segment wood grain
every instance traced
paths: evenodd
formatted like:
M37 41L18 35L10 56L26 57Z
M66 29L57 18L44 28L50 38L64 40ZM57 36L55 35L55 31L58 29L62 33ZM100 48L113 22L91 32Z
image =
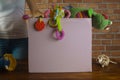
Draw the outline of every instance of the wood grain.
M13 72L0 72L0 80L120 80L120 59L111 59L118 62L118 64L117 65L113 64L110 64L108 67L102 68L95 62L95 59L93 59L93 72L87 73L38 73L34 74L32 73L28 73L28 61L18 61L18 65L15 71Z

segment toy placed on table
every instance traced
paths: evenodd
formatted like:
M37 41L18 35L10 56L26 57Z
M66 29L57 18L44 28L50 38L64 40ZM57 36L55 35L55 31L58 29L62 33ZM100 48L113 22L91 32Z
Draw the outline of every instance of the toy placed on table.
M111 60L110 59L107 55L103 54L100 55L99 54L96 60L98 64L99 63L102 67L108 66L110 63L116 64L118 63Z

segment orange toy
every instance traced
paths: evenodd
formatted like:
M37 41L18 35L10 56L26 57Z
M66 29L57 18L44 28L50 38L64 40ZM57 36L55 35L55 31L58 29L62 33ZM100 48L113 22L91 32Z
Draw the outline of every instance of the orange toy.
M40 18L35 22L35 27L34 25L35 30L40 31L44 29L45 25L44 21Z

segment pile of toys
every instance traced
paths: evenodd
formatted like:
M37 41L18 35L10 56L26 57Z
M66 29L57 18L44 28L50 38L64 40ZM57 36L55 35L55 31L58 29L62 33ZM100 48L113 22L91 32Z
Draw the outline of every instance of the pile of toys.
M75 8L71 6L62 7L60 6L52 5L52 7L44 12L44 16L38 18L38 19L35 23L35 27L34 25L35 30L40 31L42 31L44 29L45 25L44 20L43 22L42 18L49 18L48 23L50 27L54 29L56 35L56 39L58 40L62 40L64 36L65 33L62 27L61 23L61 19L64 18L91 18L92 20L92 27L96 29L103 30L109 30L110 28L111 23L112 25L112 21L109 20L107 15L98 13L94 11L94 10L90 8L91 9L76 8ZM29 16L25 15L24 14L23 19L27 20L26 19L30 18Z
M100 30L108 30L109 29L109 25L113 24L112 23L112 21L107 18L109 17L105 14L101 14L96 12L92 9L90 7L90 9L76 8L75 8L71 6L68 6L60 8L62 9L62 18L91 18L92 20L92 27L93 27ZM51 13L54 13L55 9L54 7L53 10L49 9L50 10L45 11L44 16L44 18L49 18L53 17L53 14Z
M104 14L101 14L96 12L92 9L91 8L89 9L77 8L73 8L75 7L69 6L63 7L55 5L52 5L52 7L44 12L44 16L38 18L38 19L35 23L35 27L34 25L35 30L40 31L42 31L44 29L45 25L44 20L43 22L42 18L49 18L48 23L51 28L53 28L56 35L56 39L58 40L62 40L64 36L65 33L62 27L61 23L61 19L64 18L91 18L92 20L92 27L96 29L103 30L109 30L110 28L109 24L110 26L112 23L112 21L108 19L108 16ZM23 19L25 19L25 20L29 18L29 16L25 15L24 14Z

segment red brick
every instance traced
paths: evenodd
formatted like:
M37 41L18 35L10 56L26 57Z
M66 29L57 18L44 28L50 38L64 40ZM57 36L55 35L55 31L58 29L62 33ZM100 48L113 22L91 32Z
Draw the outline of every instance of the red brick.
M120 50L120 46L106 46L106 50L112 50L112 51L116 50Z
M60 6L65 7L63 6L68 6L69 4L68 3L64 4L65 3L59 3Z
M112 26L114 27L118 26L119 27L120 26L120 22L114 22L114 20Z
M112 45L120 45L120 40L112 40Z
M94 11L98 13L102 13L102 10L98 9L100 10L97 9L95 10Z
M83 0L84 3L92 3L94 1L92 0Z
M79 4L73 3L69 4L74 7L79 7Z
M114 10L112 9L104 9L106 10L102 10L102 13L109 15L110 13L110 15L114 13Z
M112 57L112 61L113 60L116 62L120 62L120 59L117 55L117 57L113 59Z
M92 57L96 57L102 53L99 51L93 51L92 53Z
M107 5L105 4L98 4L98 8L103 9L107 8Z
M93 0L93 2L97 2L100 3L104 0Z
M49 3L61 3L63 1L61 0L48 0Z
M118 14L119 15L115 14L114 15L109 15L109 19L113 21L116 20L120 20L120 15ZM115 9L114 12L115 13Z
M105 46L92 46L92 50L95 51L105 50Z
M88 7L86 3L81 3L80 2L79 7L84 8L88 8Z
M102 0L83 0L84 3L98 3L102 2Z
M114 4L107 4L107 8L111 9L116 8L114 9L119 9L119 6L120 4L116 4L118 3Z
M92 38L95 39L96 39L96 35L94 34L92 34Z
M101 52L101 53L106 55L109 56L110 56L110 51L103 51L105 52Z
M110 30L110 32L120 32L120 31L119 27L111 27Z
M111 44L111 40L102 40L102 45L110 45Z
M115 39L120 39L120 34L116 34L115 37Z
M116 9L115 11L114 9L114 14L120 14L120 9Z
M111 56L118 56L116 57L120 56L120 51L112 51L111 54Z
M101 40L92 40L92 44L95 45L100 45L101 44Z
M81 3L83 1L81 0L63 0L64 3Z
M96 39L113 39L114 37L114 35L112 34L96 34Z
M109 2L107 3L117 2L115 3L119 2L120 4L120 0L103 0L103 2Z
M88 3L88 8L98 9L96 8L98 8L98 4L94 3L90 3L89 5Z

